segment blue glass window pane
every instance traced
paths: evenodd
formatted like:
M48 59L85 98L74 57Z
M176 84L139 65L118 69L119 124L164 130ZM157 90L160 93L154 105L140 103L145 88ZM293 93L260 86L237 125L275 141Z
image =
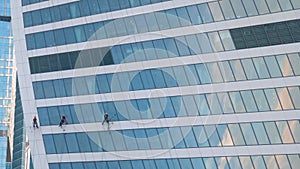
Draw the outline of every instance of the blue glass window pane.
M267 67L263 58L261 57L257 57L259 58L253 58L253 62L255 67L258 74L258 77L261 78L270 78L270 76L268 72Z
M157 57L155 51L154 46L152 42L153 41L149 41L147 42L142 42L142 47L143 45L144 50L147 60L152 60L157 59Z
M28 34L30 35L26 35L26 45L28 50L29 50L37 48L35 47L35 43L34 34Z
M228 162L230 166L230 168L241 169L242 169L240 163L239 158L237 157L227 157Z
M262 123L252 123L252 126L258 142L260 144L269 144L269 140L267 136L267 134L265 128Z
M243 3L245 8L248 15L249 16L254 16L258 15L258 12L254 3L253 0L242 0Z
M87 16L91 14L90 11L89 5L88 4L88 0L81 0L80 2L79 0L79 5L81 16Z
M50 11L52 19L53 22L60 21L61 21L61 16L59 8L55 7L51 7L53 8L50 8Z
M279 169L278 166L278 165L274 156L263 156L266 164L267 168L278 169Z
M176 11L178 15L179 19L180 25L184 27L184 26L188 26L191 25L190 17L189 16L187 11L185 7L181 7L183 8L177 8Z
M265 60L270 73L271 77L282 77L282 74L281 74L279 66L274 56L270 56L268 57L264 57Z
M38 25L42 24L42 20L40 10L34 10L36 11L32 11L32 24L34 25Z
M208 70L205 64L199 64L195 65L195 66L198 73L198 75L202 84L206 84L211 83L211 81L210 74L209 76Z
M31 14L33 13L29 12L25 12L24 14L23 12L23 17L24 27L28 27L32 26L32 21Z
M56 29L58 30L54 30L55 44L59 46L59 45L63 45L66 44L65 38L64 34L63 29Z
M278 144L282 143L281 138L280 138L278 130L274 122L264 122L265 127L267 132L267 134L272 145L273 144Z
M207 4L208 3L204 3L204 4L197 5L199 11L201 15L203 22L204 23L214 22L213 21L213 19L209 8Z
M71 163L71 164L73 168L74 169L78 169L76 168L80 169L84 169L83 163L81 162L74 162L76 163Z
M91 15L100 13L100 8L98 3L97 0L88 0L90 1L86 1L88 2L88 6L90 7L90 11Z
M189 158L184 159L183 157L183 159L179 159L179 162L182 167L190 168L194 168L192 166L192 164Z
M172 67L176 80L179 86L185 86L189 85L189 83L187 79L185 71L183 66L175 66L177 67Z
M69 6L70 6L70 10L71 18L77 18L81 16L79 7L79 3L75 2L76 3L70 3Z
M180 36L182 37L177 37L175 40L179 53L179 56L184 56L191 55L191 53L188 46L187 47L187 43L186 40L184 36Z
M217 63L218 62L210 62L212 63L207 63L205 64L207 69L208 70L211 77L213 83L218 83L223 82L223 79Z
M156 129L146 129L146 132L150 147L152 148L150 149L160 149L162 148L161 143L159 139L158 134Z
M64 97L66 96L66 92L64 87L63 80L54 80L53 83L55 94L56 97Z
M166 160L162 159L157 159L159 160L155 160L156 165L158 169L167 169L168 168Z
M53 31L46 31L45 33L44 31L45 39L45 47L51 47L56 45L55 42L54 35Z
M51 98L55 97L55 94L53 84L51 80L47 81L44 81L42 82L44 90L45 96L45 98Z
M167 18L169 22L171 28L176 28L180 27L179 18L177 13L175 9L171 9L169 10L168 10L161 12L161 15L166 15Z
M254 166L254 168L259 168L266 169L266 166L262 157L263 156L251 156L252 161Z
M250 123L242 123L240 124L242 132L245 138L246 145L256 145L258 144L254 133L252 127Z
M73 124L74 123L71 115L71 110L70 112L69 106L65 105L63 106L58 106L59 113L59 117L63 116L63 114L66 118L67 116L67 120L69 124Z
M227 161L226 157L216 157L215 159L217 166L220 166L224 169L230 169L229 165Z
M105 162L95 162L97 169L109 168L107 166L107 163ZM75 169L75 168L74 167L74 169Z
M117 36L117 32L115 27L114 22L113 20L108 20L110 21L104 21L104 28L107 34L107 37L110 38L115 37Z
M226 124L219 124L221 125L217 125L217 131L219 135L219 137L223 146L233 146L232 136L231 135Z
M291 100L290 94L288 92L287 88L278 88L276 89L277 93L277 94L281 103L283 110L289 110L294 109L294 107Z
M150 32L154 31L158 31L159 29L157 21L154 13L147 13L149 14L145 14L145 19L148 26Z
M58 111L58 108L56 107L48 107L48 115L50 122L51 125L55 125L53 124L57 125L59 124L60 118Z
M150 149L150 148L147 137L146 133L144 129L136 129L138 130L134 130L134 133L139 139L136 140L139 148L141 150L146 149Z
M117 33L117 36L123 36L128 35L125 25L126 25L123 18L119 18L116 20L114 20L114 25L116 29Z
M195 67L195 65L186 65L188 66L184 66L185 71L187 75L187 79L188 79L190 85L197 85L201 84L200 81L197 71Z
M129 151L130 150L138 150L136 139L136 137L133 132L133 130L123 130L122 133L123 134L125 143Z
M125 160L127 161L119 161L119 162L121 169L131 169L135 166L132 166L131 161Z
M51 164L50 162L49 167L51 169L60 169L59 164Z
M116 161L108 161L107 164L109 169L120 169L119 163Z
M78 153L79 151L78 143L76 137L74 133L68 133L68 135L67 133L65 137L66 139L66 143L68 150L69 153Z
M210 41L208 38L207 34L203 33L199 34L196 35L196 36L200 45L200 46L202 53L212 53L213 51Z
M258 79L258 75L257 74L253 63L251 59L245 59L241 60L241 61L245 71L245 73L247 77L247 79L251 80L256 79Z
M202 22L201 16L197 8L197 6L193 6L195 5L186 7L187 9L187 11L189 15L191 22L193 25L201 24Z
M154 80L152 78L151 71L149 70L145 70L141 72L140 71L139 75L142 81L141 85L142 84L144 85L144 89L151 89L155 88L154 84ZM138 76L137 74L136 76ZM135 85L137 85L136 83Z
M77 138L80 151L81 152L91 152L91 151L90 142L89 144L90 139L88 138L87 133L76 133L76 136Z
M109 4L108 5L108 0L98 0L98 3L100 7L101 12L104 12L102 13L110 11Z
M154 160L143 160L143 162L145 169L156 169L157 168L155 164Z
M295 155L297 154L293 155L288 155L288 158L290 162L291 168L297 168L300 164L299 155Z
M171 101L170 97L166 97L168 98L159 98L159 102L161 103L162 109L164 112L164 116L167 117L175 117L178 115L176 114L175 113L174 106L176 107L178 103L178 99L175 99ZM159 109L161 109L160 107Z
M263 90L254 90L253 93L256 103L257 107L258 105L258 110L261 111L266 111L270 110L269 106L268 106L266 98L264 94Z
M205 95L195 95L194 98L195 101L198 107L198 108L200 115L206 115L211 114L207 101Z
M191 161L194 168L195 169L205 169L205 167L201 158L192 158Z
M198 111L197 104L196 104L193 96L184 96L182 97L183 101L184 104L187 109L186 111L187 111L188 116L197 116L199 114Z
M218 99L220 103L220 105L222 109L223 113L232 113L234 112L231 101L229 97L228 93L224 93L226 92L222 93L217 93Z
M119 1L117 0L109 0L109 6L111 11L119 10L120 8Z
M35 97L36 99L40 99L45 98L45 96L43 90L42 82L36 82L32 84L34 85L33 86Z
M72 169L71 164L72 163L61 163L60 166L60 168L67 169Z
M240 60L232 60L230 61L229 62L231 67L235 78L237 80L235 81L246 80L246 77L242 66Z
M277 55L276 58L283 76L293 76L293 71L290 63L288 59L287 55Z
M222 114L222 112L218 99L216 94L208 94L204 95L206 96L209 107L212 114Z
M84 162L84 167L87 169L96 169L96 167L94 162Z
M103 39L107 38L107 34L104 27L104 23L102 22L97 22L92 25L94 25L94 29L96 34L96 38L99 39Z
M184 140L187 148L194 148L198 147L197 144L194 133L193 132L192 127L181 127L181 131L184 137Z
M167 51L169 55L169 57L179 56L178 49L175 43L174 39L168 38L166 39L164 39L164 41Z
M142 160L135 160L130 162L133 164L131 165L135 167L132 168L140 169L144 169L143 163ZM129 168L130 168L130 167L129 166Z
M281 105L277 96L276 90L274 89L265 89L264 91L270 107L272 111L273 110L282 110Z
M176 127L172 128L169 128L170 135L172 139L174 148L184 148L186 147L184 141L183 142L183 137L181 133L180 127Z
M163 12L156 12L155 14L157 21L158 25L161 31L162 30L169 29L170 27L166 14Z
M94 34L95 32L93 24L87 24L85 25L84 26L85 33L86 35L86 39L89 40L95 40L91 38L94 38L95 35Z
M239 124L228 124L228 127L232 136L232 138L235 146L236 145L245 145L245 143L242 132L241 131Z
M109 93L110 91L110 87L109 82L106 75L97 75L96 78L98 87L100 91L100 93Z
M48 115L47 108L37 108L38 112L39 121L41 126L45 125L49 125L50 123L49 124L49 119Z
M138 25L137 27L138 33L144 33L149 31L148 28L144 15L136 15L138 16L134 16L135 21L136 25Z
M245 111L245 109L243 101L239 92L229 92L229 95L232 102L233 107L236 113L246 112Z
M43 135L43 139L45 147L46 153L49 154L53 154L57 153L55 147L52 135Z
M288 57L294 73L296 75L300 75L300 58L298 54L296 53L292 54L289 54Z
M74 27L74 29L76 40L79 44L79 42L83 42L87 41L86 35L85 34L84 27L82 26L78 26Z
M284 143L294 143L294 141L289 128L287 121L277 121L275 122L278 128L279 133L282 141Z
M69 4L64 4L66 5L61 5L56 8L60 8L59 9L61 13L61 20L64 20L71 19L71 15L70 11Z
M43 8L45 9L41 9L41 15L43 25L44 24L52 22L51 21L51 17L49 8Z
M207 168L212 169L217 169L217 168L214 158L203 158L203 161L205 165L205 168L209 169Z
M56 153L60 154L63 153L67 153L68 151L66 144L66 141L64 135L60 134L54 134L53 136L54 144L55 142Z
M165 83L163 75L161 70L157 69L151 69L150 71L152 75L152 77L155 77L154 83L156 88L163 88L167 87Z
M168 55L167 50L165 46L164 42L161 38L161 40L154 40L153 43L154 47L156 51L157 58L160 59L164 58L168 58Z
M35 36L35 41L37 42L35 46L37 49L40 48L44 48L46 45L44 34L45 33L38 33L34 34Z

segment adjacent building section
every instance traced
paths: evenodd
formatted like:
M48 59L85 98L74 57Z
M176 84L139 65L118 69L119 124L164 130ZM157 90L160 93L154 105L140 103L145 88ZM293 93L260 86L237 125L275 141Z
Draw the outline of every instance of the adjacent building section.
M12 2L13 25L21 100L24 114L24 121L31 151L34 168L57 169L98 169L102 168L125 169L160 169L245 168L270 169L277 168L292 169L300 166L300 6L299 0L130 0L80 0L50 1L24 0ZM39 129L32 127L32 118L38 116ZM60 120L66 117L67 123L59 126ZM107 113L109 117L109 124L103 117Z

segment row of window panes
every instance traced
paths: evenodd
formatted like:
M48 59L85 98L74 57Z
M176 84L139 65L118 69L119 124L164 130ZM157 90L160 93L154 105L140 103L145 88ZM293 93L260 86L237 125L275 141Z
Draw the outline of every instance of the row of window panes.
M260 122L231 124L226 124L176 127L164 128L134 129L114 131L89 132L54 134L43 135L43 137L45 148L47 154L79 153L88 152L101 152L124 151L142 150L163 149L173 149L210 147L229 146L261 145L278 144L291 144L300 143L300 124L298 120L291 121L280 121Z
M50 1L48 0L22 0L22 6L33 4L46 1Z
M159 12L169 14L173 16L177 16L184 19L188 22L180 26L188 26L185 24L193 24L195 25L215 21L220 21L241 18L249 16L254 16L278 12L296 9L300 8L300 2L295 0L225 0L215 2L207 3L203 6L199 6L193 5L169 10L157 11ZM163 0L142 0L140 3L139 0L133 1L124 0L119 2L120 6L117 1L97 0L81 0L81 1L38 10L23 13L24 26L27 27L76 18L86 16L108 12L123 9L155 3L167 0ZM135 16L147 23L147 18L151 24L148 23L149 27L148 31L157 31L158 29L152 30L153 26L158 27L157 23L155 22L160 20L153 18L153 13ZM171 27L164 29L179 27L180 25L178 21L175 22L172 18L167 19Z
M189 86L205 84L213 84L218 83L251 80L273 78L293 76L300 76L300 58L298 54L283 55L259 57L237 60L204 63L155 69L151 69L127 72L123 72L111 74L103 74L92 76L85 76L81 77L33 82L33 86L36 99L54 98L74 96L82 95L99 94L117 92L143 90L184 86Z
M230 34L235 45L236 49L241 49L257 47L265 46L282 44L286 44L296 42L300 42L300 35L299 27L300 29L300 24L299 20L294 20L292 21L277 23L248 27L232 29L230 30Z
M297 169L300 165L300 161L299 154L288 154L286 155L280 154L276 155L271 155L239 156L215 157L189 158L183 158L161 159L132 160L116 161L110 161L88 162L83 162L61 163L50 163L49 166L50 169L101 169L105 168L120 169L222 169L220 168L227 169L231 168L234 169L273 169Z
M121 45L114 46L110 48L101 48L79 51L43 56L30 58L30 65L31 73L39 73L88 67L101 66L105 65L118 64L126 62L135 62L149 60L186 56L204 53L220 52L226 50L234 50L236 45L240 48L244 48L243 44L248 44L249 39L243 39L243 35L248 33L245 31L240 31L248 28L229 30L223 31L206 33L169 38ZM300 30L300 20L284 22L284 26L289 24L294 33ZM258 31L263 32L268 31L268 27L265 28L260 26L248 27L257 32L254 37L259 35ZM267 45L262 43L266 42L271 45L268 40L264 41L254 41L263 45ZM57 38L63 39L63 33L61 34L57 34ZM282 23L273 24L273 28L278 27ZM293 65L297 65L298 61L292 62ZM289 39L293 41L293 37Z
M66 20L76 18L87 16L114 11L131 8L141 6L162 2L169 1L171 0L81 0L79 1L51 7L23 13L24 26L26 27L44 24Z
M149 30L154 31L161 30L183 26L188 26L192 24L191 22L180 17L176 17L172 14L168 14L163 12L156 12L151 15L145 20L146 16L142 15L105 21L70 27L53 30L42 32L35 33L26 35L26 42L28 50L37 49L55 46L77 43L121 36L132 34L149 32ZM264 29L270 25L282 24L286 24L289 22L280 22L282 23L268 24L264 25L260 27L256 26L259 29ZM219 42L220 41L219 37L211 33L210 37L215 41ZM231 36L225 35L220 35L229 43L231 40ZM227 48L225 43L225 50L231 50L234 49L228 44L228 49ZM185 8L179 8L184 10L188 16L188 10ZM291 41L284 40L282 43L291 43ZM293 31L293 36L297 36L297 31ZM274 44L271 42L261 45L265 46L268 44ZM173 22L168 23L168 17ZM289 29L293 29L298 30L294 26ZM174 22L177 23L172 27L170 23L174 24ZM286 34L282 34L282 36L286 37ZM299 22L297 19L295 22ZM205 4L199 5L204 6ZM221 45L219 48L223 47ZM219 49L216 47L217 51ZM122 28L124 29L117 29Z
M263 89L216 93L196 95L181 96L177 96L160 98L142 99L122 101L109 102L86 104L69 105L46 107L38 108L38 113L41 126L50 125L56 125L62 115L66 116L69 124L90 123L101 122L104 114L106 112L111 116L111 120L116 121L146 119L169 118L175 117L198 116L202 116L218 114L245 113L254 112L274 111L300 109L300 92L299 87L289 87L287 88L279 88Z

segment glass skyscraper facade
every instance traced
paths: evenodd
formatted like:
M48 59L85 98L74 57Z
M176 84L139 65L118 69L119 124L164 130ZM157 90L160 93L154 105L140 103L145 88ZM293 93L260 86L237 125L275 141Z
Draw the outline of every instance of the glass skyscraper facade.
M11 23L10 0L0 0L0 143L1 147L0 154L0 168L11 168L11 151L12 141L10 136L12 135L9 128L11 121L11 117L10 115L13 110L13 100L12 102L13 96L13 77L14 79L13 72L14 68L13 61L13 45L11 29Z
M13 26L19 82L26 129L31 149L34 168L57 169L98 169L102 168L123 169L183 168L192 169L211 168L230 169L241 168L292 169L300 167L300 0L294 0L111 0L66 0L62 2L53 0L20 0L12 3ZM31 120L34 116L38 117L40 129L33 129ZM110 126L102 123L105 112L110 116ZM62 115L67 118L68 124L58 127Z

